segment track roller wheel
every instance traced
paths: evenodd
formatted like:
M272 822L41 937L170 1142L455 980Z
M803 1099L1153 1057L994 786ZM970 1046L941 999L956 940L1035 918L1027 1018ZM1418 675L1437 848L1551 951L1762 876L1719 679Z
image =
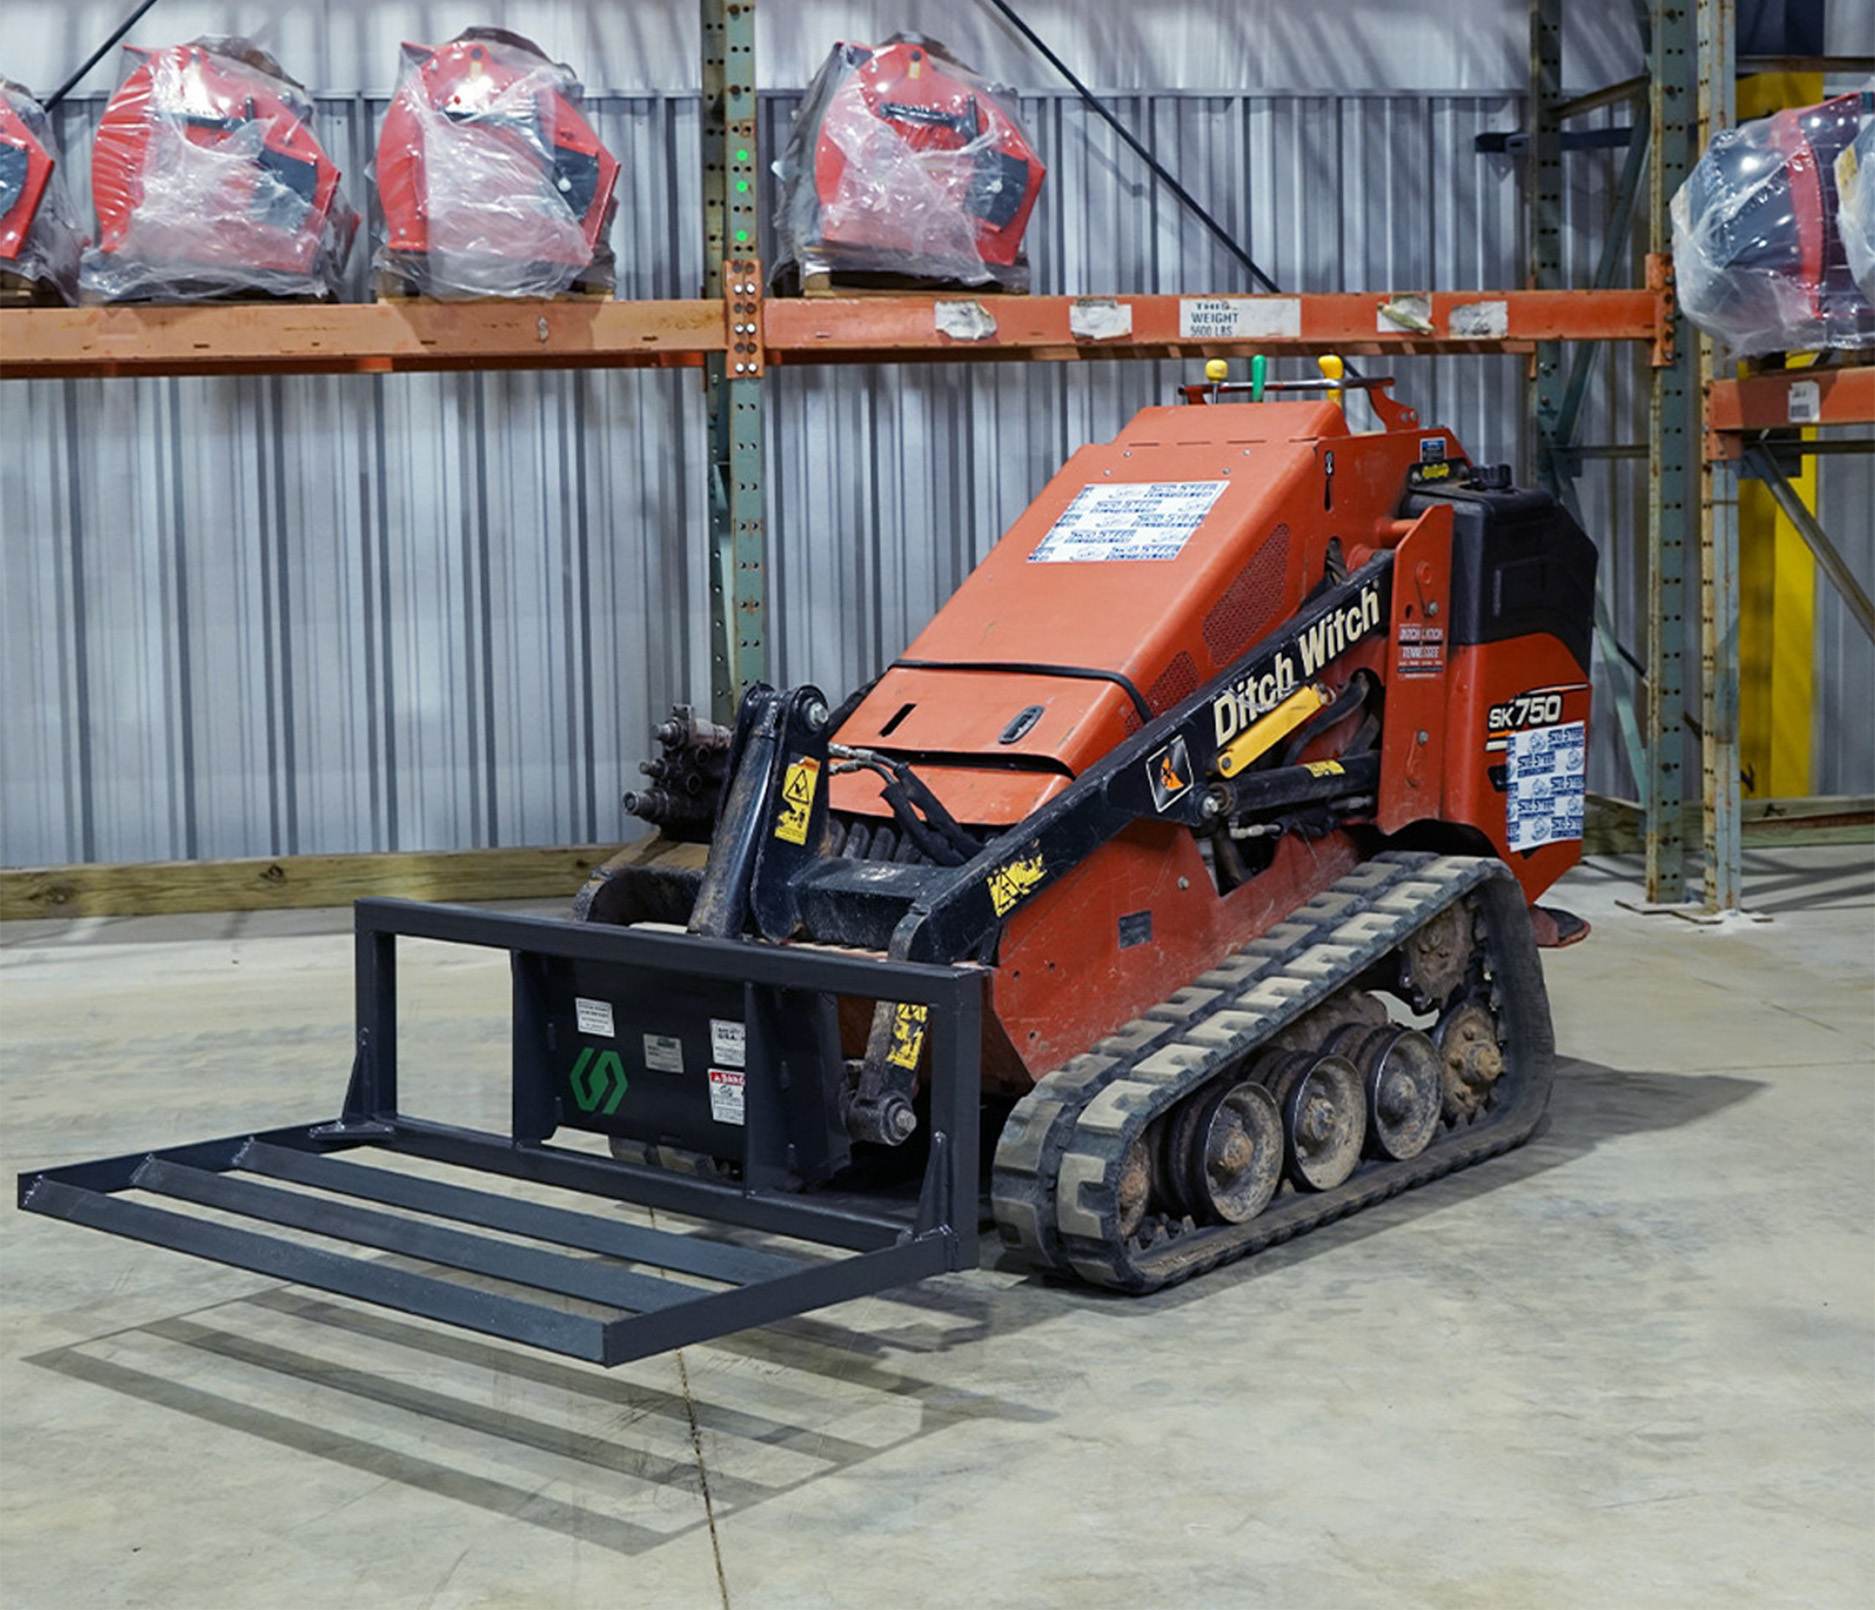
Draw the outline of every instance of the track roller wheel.
M1359 1072L1366 1097L1369 1151L1392 1161L1406 1161L1422 1153L1438 1132L1444 1094L1444 1072L1439 1050L1428 1036L1419 1030L1390 1024L1380 1028L1334 1036L1326 1048L1347 1056Z
M1274 1196L1282 1175L1285 1144L1282 1120L1274 1099L1262 1085L1246 1080L1222 1084L1188 1099L1175 1118L1167 1139L1167 1161L1171 1184L1183 1210L1199 1222L1241 1224L1261 1213Z
M1304 1051L1285 1056L1272 1071L1269 1084L1282 1113L1287 1141L1290 1178L1301 1188L1316 1191L1330 1190L1346 1181L1360 1161L1366 1133L1366 1105L1359 1072L1345 1056Z

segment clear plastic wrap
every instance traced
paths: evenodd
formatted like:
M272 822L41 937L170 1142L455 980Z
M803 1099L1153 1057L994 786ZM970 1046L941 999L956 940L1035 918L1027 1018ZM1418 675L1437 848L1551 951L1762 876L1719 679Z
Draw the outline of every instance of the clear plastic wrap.
M1864 298L1875 304L1875 87L1862 92L1858 131L1853 141L1836 158L1835 169L1839 198L1838 226L1848 267Z
M404 72L380 130L375 173L386 230L374 263L381 275L415 291L440 297L549 297L573 289L610 291L614 265L605 237L613 213L619 166L579 111L583 88L569 67L551 62L531 41L501 30L476 27L437 47L406 45Z
M360 220L341 190L339 170L312 133L311 98L269 55L242 38L206 38L152 52L126 47L133 65L104 112L93 150L92 187L99 223L99 243L85 254L80 284L87 299L189 301L252 294L292 297L335 296Z
M1742 357L1794 350L1875 348L1875 308L1856 285L1837 223L1836 158L1855 139L1864 92L1756 120L1718 134L1671 202L1676 284L1679 305L1694 323Z
M1027 291L1030 277L1021 242L1046 172L1019 123L1014 93L990 84L939 43L915 34L896 34L880 47L838 44L810 85L775 173L779 182L776 284L785 286L826 276L861 283L875 277Z
M58 168L48 119L42 105L24 88L0 77L0 275L39 296L69 303L76 301L79 263L87 239Z

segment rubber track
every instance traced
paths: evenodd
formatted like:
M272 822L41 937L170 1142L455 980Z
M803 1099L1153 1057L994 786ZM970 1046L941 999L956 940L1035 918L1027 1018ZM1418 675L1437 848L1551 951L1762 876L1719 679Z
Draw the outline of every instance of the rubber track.
M1530 1137L1547 1103L1554 1052L1547 998L1521 892L1507 867L1492 859L1389 852L1362 864L1261 936L1039 1083L1014 1109L999 1140L992 1177L993 1205L1005 1238L1053 1271L1134 1293L1154 1290L1259 1250L1514 1147ZM1483 942L1504 1041L1505 1067L1488 1110L1465 1126L1443 1128L1425 1152L1405 1163L1368 1159L1345 1184L1325 1193L1284 1190L1263 1214L1244 1225L1176 1229L1149 1244L1119 1236L1116 1185L1121 1161L1147 1127L1220 1073L1245 1067L1265 1043L1353 980L1441 912L1470 895L1484 920Z

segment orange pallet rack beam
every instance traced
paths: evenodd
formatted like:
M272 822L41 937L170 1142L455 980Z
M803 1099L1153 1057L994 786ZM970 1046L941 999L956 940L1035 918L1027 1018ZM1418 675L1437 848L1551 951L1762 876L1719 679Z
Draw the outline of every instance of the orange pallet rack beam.
M724 311L719 301L562 300L547 302L228 303L24 309L0 312L0 378L68 378L121 375L362 372L413 370L682 366L700 364L705 354L725 350Z
M0 311L0 378L67 378L116 375L361 372L459 369L686 366L731 349L727 328L733 317L759 323L763 363L1068 359L1239 354L1526 352L1545 340L1635 340L1658 344L1669 319L1664 294L1653 289L1597 292L1336 293L1273 297L1139 295L1114 297L919 295L790 300L755 297L753 315L727 312L723 301L590 301L433 303L136 305Z
M1785 427L1875 424L1875 364L1846 367L1812 367L1738 379L1714 379L1707 384L1705 457L1709 460L1737 459L1745 450L1744 434Z

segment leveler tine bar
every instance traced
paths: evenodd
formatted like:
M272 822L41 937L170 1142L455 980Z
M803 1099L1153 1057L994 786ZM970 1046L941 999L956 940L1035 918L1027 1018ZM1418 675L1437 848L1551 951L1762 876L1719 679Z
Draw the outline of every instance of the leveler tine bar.
M905 964L802 948L764 947L405 902L369 899L356 906L358 1051L343 1115L332 1123L296 1126L21 1175L22 1208L278 1278L609 1366L968 1265L977 1253L978 1048L984 975L978 970ZM405 935L507 950L516 964L566 956L633 970L734 980L745 988L903 1000L931 1007L931 1149L916 1207L882 1200L868 1210L846 1200L667 1174L555 1145L415 1119L396 1108L396 939ZM804 1240L853 1254L829 1259L743 1247L701 1234L680 1234L337 1158L334 1151L398 1152L497 1178L522 1180ZM287 1228L329 1242L399 1254L501 1283L493 1290L123 1197L131 1191ZM513 1074L517 1120L538 1118L543 1066L530 1024L517 1018ZM573 1297L605 1311L592 1315L508 1291Z

